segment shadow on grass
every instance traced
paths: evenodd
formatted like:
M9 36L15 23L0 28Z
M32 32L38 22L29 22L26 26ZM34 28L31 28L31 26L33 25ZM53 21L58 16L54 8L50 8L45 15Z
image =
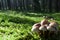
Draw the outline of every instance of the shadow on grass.
M37 23L35 21L25 18L14 17L10 16L9 22L11 22L23 24L29 24L34 25L32 24Z
M54 18L55 20L60 21L60 14L58 13L32 13L32 14L28 12L23 12L22 15L33 17L38 17L49 16Z
M7 10L5 11L4 10L0 11L1 12L5 13L6 12L10 12L14 13L14 11L16 15L17 12L17 14L21 12L22 12L22 14L27 16L34 17L41 17L45 15L47 15L52 16L50 15L57 13L55 12L31 12L21 11L17 11L13 10L15 11L12 10ZM32 14L31 15L31 13L32 13Z
M0 11L0 12L4 13L8 12L6 13L11 13L11 11L13 15L13 13L18 14L22 13L24 15L34 17L40 17L46 15L51 15L56 13L54 12L34 12L24 11L20 11L16 10L18 11L12 10L5 10L7 11L4 10ZM34 14L31 14L32 13ZM40 14L41 14L41 15L40 16Z
M47 16L52 16L54 19L56 19L57 21L60 21L59 17L60 18L60 14L55 14L56 12L42 12L41 14L40 12L34 13L34 12L22 12L22 15L25 15L25 16L30 16L30 17L42 17L42 16L46 16L47 15ZM15 20L16 21L16 23L19 23L20 22L20 23L26 23L29 22L30 23L29 21L33 21L34 20L26 19L27 18L11 17L10 21L15 22L11 20ZM17 13L17 14L20 13L20 11L16 11L15 14ZM8 11L1 11L1 12L8 12ZM17 20L19 20L17 21ZM32 14L31 14L32 13ZM19 22L18 21L19 21ZM33 23L33 22L32 23Z
M51 16L56 13L39 13L27 12L22 12L22 15L33 17L38 17L47 16ZM17 13L18 13L18 12L17 11Z

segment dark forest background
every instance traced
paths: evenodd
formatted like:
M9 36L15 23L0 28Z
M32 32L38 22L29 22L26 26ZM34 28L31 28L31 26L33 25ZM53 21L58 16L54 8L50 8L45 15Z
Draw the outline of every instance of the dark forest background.
M14 10L25 11L38 12L59 12L60 10L60 0L0 0L0 10Z

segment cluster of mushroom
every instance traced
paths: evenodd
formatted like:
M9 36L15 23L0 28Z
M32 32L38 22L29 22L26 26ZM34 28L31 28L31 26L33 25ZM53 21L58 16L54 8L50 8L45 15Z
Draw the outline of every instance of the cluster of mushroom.
M47 35L50 34L48 35L52 34L50 35L55 34L56 34L58 30L58 26L59 26L57 22L53 20L49 22L47 19L43 19L40 23L37 23L33 25L31 31L38 33L39 33L39 35L43 34L44 36L47 32Z

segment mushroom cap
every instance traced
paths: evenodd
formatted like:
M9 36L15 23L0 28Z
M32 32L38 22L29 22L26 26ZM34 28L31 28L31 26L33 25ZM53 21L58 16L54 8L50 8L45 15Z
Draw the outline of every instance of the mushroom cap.
M47 19L43 19L40 24L43 25L47 24L48 26L50 23Z
M58 24L55 22L51 22L47 28L47 30L53 31L57 31L58 29Z
M39 27L39 30L46 31L47 31L47 30L46 26L42 25L43 26Z
M34 27L30 30L33 32L38 32L39 30L35 27Z
M31 31L34 32L38 32L39 30L40 25L41 27L40 23L37 23L33 25Z
M49 31L56 31L56 28L54 27L48 26L47 29Z
M57 22L50 22L49 26L58 27L59 26Z

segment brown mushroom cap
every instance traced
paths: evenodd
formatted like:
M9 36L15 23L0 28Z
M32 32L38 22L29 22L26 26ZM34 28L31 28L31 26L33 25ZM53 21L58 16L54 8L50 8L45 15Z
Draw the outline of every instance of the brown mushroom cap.
M43 25L39 27L39 30L46 31L47 31L47 30L46 26Z
M47 30L53 31L57 31L58 29L58 24L55 22L51 22L47 28Z
M36 32L40 31L39 30L40 25L41 27L40 23L37 23L33 25L31 31Z

